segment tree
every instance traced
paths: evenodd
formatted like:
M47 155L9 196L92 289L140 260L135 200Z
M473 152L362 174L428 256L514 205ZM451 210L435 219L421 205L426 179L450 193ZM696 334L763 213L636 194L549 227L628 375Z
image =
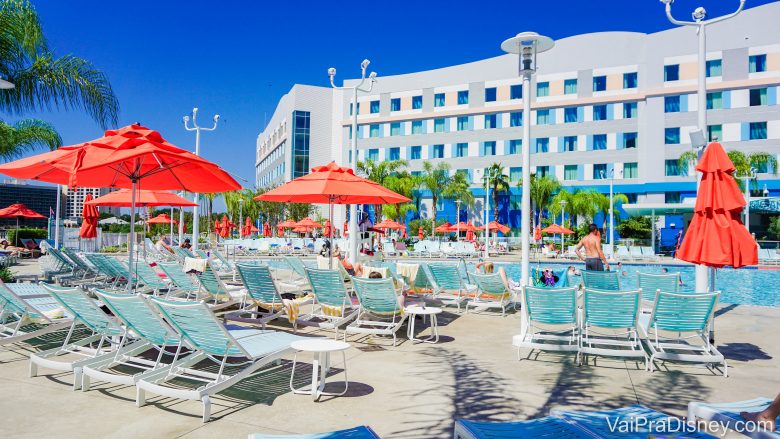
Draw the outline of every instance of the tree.
M606 231L609 214L610 202L608 194L604 194L598 193L592 197L602 214L603 220L602 229ZM617 210L617 206L621 204L628 203L628 197L623 194L613 194L612 206L613 208L613 214Z
M538 177L532 173L530 182L531 188L530 193L530 197L533 204L532 211L534 214L532 217L532 226L541 222L541 215L543 211L549 208L553 194L561 190L561 184L553 177L548 176ZM522 180L516 185L522 189Z
M413 199L415 190L419 185L419 180L416 176L412 175L407 171L402 171L395 174L388 176L385 180L384 186L393 191L408 198ZM417 208L414 202L410 202L394 204L387 204L382 206L382 214L402 224L408 212L416 212Z
M591 222L598 211L598 200L601 194L592 189L585 189L587 190L578 189L572 194L571 203L567 207L572 216L575 220L580 217L585 218L587 222Z
M97 69L87 60L71 55L57 57L48 46L36 11L28 0L3 0L0 4L0 71L7 80L15 84L15 88L0 93L0 111L15 115L38 110L78 108L86 112L103 128L116 125L118 121L119 104L106 75Z
M310 215L314 211L314 206L310 204L306 203L287 203L286 206L288 214L288 218L296 222L301 220Z
M470 188L470 184L466 173L462 171L457 171L450 179L449 183L442 191L442 195L445 199L460 200L462 204L468 207L473 207L475 200L474 196ZM460 222L460 212L457 212L456 222Z
M757 187L757 174L751 170L762 169L772 169L773 174L777 174L778 166L777 158L773 155L769 153L759 151L746 154L738 150L732 150L727 152L729 158L735 167L735 171L732 176L736 179L737 183L742 190L744 190L744 185L742 177L751 176L751 182L754 189ZM678 160L678 166L682 169L689 171L695 169L695 165L698 161L698 154L693 149L682 153Z
M43 121L36 119L24 119L12 125L0 121L0 160L10 161L16 159L33 150L43 147L54 150L62 144L62 139L55 129L49 124Z
M364 177L381 185L386 187L386 180L402 168L408 164L405 160L375 161L371 159L363 161L358 161L357 166L358 171L364 175ZM382 205L374 205L375 218L375 222L380 222L382 218Z
M449 172L450 167L448 163L444 162L440 162L435 166L428 161L423 162L423 172L420 178L421 187L431 191L432 201L432 235L434 234L433 229L435 226L438 200L442 189L448 186L450 181Z
M504 167L499 163L494 162L487 170L486 173L487 185L491 187L492 191L494 207L494 220L499 221L498 215L499 209L498 200L500 194L509 190L509 179L504 173Z
M770 224L768 228L768 232L774 235L776 239L780 239L780 216L775 216L772 218L770 218Z
M625 238L640 239L649 239L652 233L651 226L651 222L649 218L641 216L633 216L635 217L630 217L624 220L616 227L621 237Z

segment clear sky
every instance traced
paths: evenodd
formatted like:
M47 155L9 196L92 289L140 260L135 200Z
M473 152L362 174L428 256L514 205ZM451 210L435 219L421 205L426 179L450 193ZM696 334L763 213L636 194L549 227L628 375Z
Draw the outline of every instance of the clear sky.
M223 116L217 131L202 135L201 154L248 181L241 184L254 186L254 141L275 109L276 102L295 83L328 86L327 67L337 67L341 79L358 75L361 59L369 58L378 74L397 74L448 66L500 55L500 42L521 31L532 30L556 39L578 34L599 31L634 31L651 33L672 27L665 17L663 4L656 0L587 0L437 1L235 1L167 0L90 1L33 0L42 20L48 41L57 54L71 53L89 59L108 75L121 104L120 127L136 121L161 132L166 139L183 148L194 149L194 133L184 131L181 120L194 106L200 107L201 125L210 125L214 112ZM67 145L101 136L101 128L82 113L61 111L32 114L53 123ZM673 9L677 18L688 20L695 7L704 5L711 17L734 11L739 0L676 0ZM747 0L746 7L754 7L771 1Z

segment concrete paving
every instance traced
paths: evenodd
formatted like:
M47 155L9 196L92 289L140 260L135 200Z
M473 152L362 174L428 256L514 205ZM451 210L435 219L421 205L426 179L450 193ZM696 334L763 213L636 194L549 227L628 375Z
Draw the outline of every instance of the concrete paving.
M573 355L543 353L519 360L510 340L519 330L519 315L457 314L449 310L439 319L441 340L438 344L413 344L405 339L405 327L398 346L390 347L387 338L349 338L352 346L347 352L349 391L344 397L330 397L314 403L309 396L291 394L288 387L291 359L243 382L213 399L213 421L202 424L200 403L148 395L148 406L135 408L133 388L97 383L88 392L71 391L72 375L42 370L43 376L27 378L29 347L25 345L0 353L0 410L4 434L8 437L118 438L133 437L187 438L224 437L244 438L248 433L308 433L346 428L362 424L369 425L384 438L451 438L454 418L494 421L517 420L547 415L552 408L593 410L639 404L682 416L690 400L732 401L760 396L773 397L780 391L780 342L780 308L721 305L716 321L718 346L729 360L729 378L697 366L668 364L651 374L634 362L600 358L578 368ZM296 371L296 384L305 384L310 378L310 357L303 353L298 357L305 362ZM286 321L272 325L276 329L291 330ZM328 390L339 390L338 375ZM305 334L328 335L305 328ZM342 369L339 359L333 367Z

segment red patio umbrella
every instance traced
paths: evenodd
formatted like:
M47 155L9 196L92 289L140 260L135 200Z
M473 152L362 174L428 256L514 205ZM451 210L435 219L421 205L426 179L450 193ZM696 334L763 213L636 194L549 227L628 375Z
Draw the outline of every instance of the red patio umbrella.
M278 223L276 227L280 229L291 228L295 228L297 223L293 221L288 219L279 224Z
M563 234L567 235L575 233L569 229L565 227L560 226L556 224L553 224L541 230L541 233L554 234Z
M0 210L0 218L16 218L16 227L17 231L15 239L15 245L18 246L18 238L19 222L20 218L24 218L43 219L47 217L38 213L23 204L19 203L17 204L13 204Z
M422 226L419 226L418 231L418 238L419 240L423 240L424 238L424 231Z
M461 222L458 223L453 225L450 225L448 229L449 232L457 232L458 230L462 232L466 232L470 231L474 232L478 229L472 224L461 221Z
M82 214L83 219L79 234L80 238L92 239L97 237L97 222L99 218L99 213L94 205L88 204L93 198L92 193L88 193L84 199L83 203Z
M324 227L320 224L316 222L309 217L307 217L296 223L295 224L296 228L303 228L310 229L320 228Z
M446 222L441 225L435 228L434 231L436 233L448 233L452 232L449 229L452 224L448 222Z
M305 227L296 227L292 229L293 232L298 233L307 233L309 229Z
M400 230L404 228L404 226L390 219L385 219L377 224L373 226L373 228L383 230L388 230L386 229L395 230Z
M332 229L331 222L330 220L326 220L324 226L324 231L323 235L326 237L331 237L332 233Z
M197 206L192 201L179 196L170 191L156 190L136 190L136 207L159 206ZM89 201L88 204L99 206L131 207L132 201L132 191L129 189L120 189Z
M402 239L407 239L408 237L407 227L405 224L403 227Z
M741 221L740 214L746 202L733 176L735 168L722 146L717 141L709 144L696 167L702 176L692 220L677 253L677 258L697 264L717 268L728 266L738 268L749 265L756 265L758 260L756 243Z
M535 228L534 233L534 239L535 241L539 241L542 239L541 230L540 226L538 224Z
M343 227L343 236L348 236L348 223L349 222L345 221Z
M228 219L226 215L223 215L220 225L220 235L222 238L226 238L230 236L230 232L233 225Z
M147 221L147 224L178 224L178 220L171 218L168 214L164 213L162 213L152 218Z
M508 226L501 224L496 221L491 221L488 225L488 229L491 231L498 231L504 234L508 234L511 230Z
M263 227L263 236L268 237L272 237L272 233L270 223L266 221Z

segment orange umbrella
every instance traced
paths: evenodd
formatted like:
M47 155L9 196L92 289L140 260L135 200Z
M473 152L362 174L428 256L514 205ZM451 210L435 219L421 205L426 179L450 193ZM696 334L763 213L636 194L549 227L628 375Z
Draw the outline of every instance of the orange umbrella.
M161 213L155 217L148 220L146 224L178 224L178 220L171 218L168 214L164 213Z
M136 195L136 207L159 206L197 206L192 201L179 196L170 191L156 190L137 190ZM93 205L123 207L131 207L132 190L128 189L121 189L89 201L88 204Z
M296 228L303 228L308 229L320 228L324 227L320 224L314 221L309 217L307 217L296 223L295 224Z
M281 223L277 224L277 228L280 229L291 228L295 228L297 223L293 221L288 219L289 220L286 220Z
M268 237L272 237L271 227L269 222L266 222L263 227L263 236Z
M331 222L330 220L326 220L324 226L324 233L323 233L325 237L331 237L332 231Z
M441 225L435 228L434 231L436 233L447 233L451 232L449 229L452 224L448 222L446 222Z
M567 234L565 235L573 234L574 232L567 228L560 226L556 224L553 224L541 230L542 233L553 234Z
M404 228L404 226L390 219L386 219L375 225L374 224L373 228L383 230L391 229L394 230L400 230Z
M538 224L535 228L534 233L534 239L535 241L539 241L542 239L541 230L540 226Z
M424 238L424 231L422 226L419 226L418 231L418 238L419 240L423 240Z
M718 268L726 266L738 267L757 264L757 244L740 220L740 214L746 202L732 174L736 169L719 142L713 142L708 145L695 169L703 174L698 192L693 218L677 253L679 259L702 265Z
M19 218L34 218L41 219L48 218L34 211L23 204L19 203L20 204L14 204L0 210L0 218L16 218L16 229L19 230ZM18 231L16 234L15 245L18 245Z
M227 238L230 234L231 224L228 219L226 215L223 215L220 225L220 236L223 238Z
M308 229L305 227L296 227L292 229L293 232L300 233L307 233L309 229Z
M407 227L405 224L403 227L402 239L406 239L408 238Z
M245 225L241 228L240 233L241 237L250 236L254 227L255 231L256 229L252 224L251 218L247 216L245 223Z
M475 239L475 234L474 232L476 229L470 221L468 224L468 226L469 224L472 228L467 231L465 239L468 241L474 241Z
M447 231L452 232L457 232L458 230L462 232L469 232L469 231L473 232L477 230L477 228L472 224L469 222L468 224L462 221L458 223L453 225L449 226Z
M504 234L508 234L511 230L508 226L501 224L496 221L491 221L488 225L488 229L491 231L498 231Z
M88 193L84 199L83 204L82 215L83 221L80 230L79 235L81 238L90 239L97 237L97 222L99 218L99 214L96 207L88 203L93 199L92 193Z
M348 223L349 222L345 221L343 227L343 234L345 237L348 236Z

